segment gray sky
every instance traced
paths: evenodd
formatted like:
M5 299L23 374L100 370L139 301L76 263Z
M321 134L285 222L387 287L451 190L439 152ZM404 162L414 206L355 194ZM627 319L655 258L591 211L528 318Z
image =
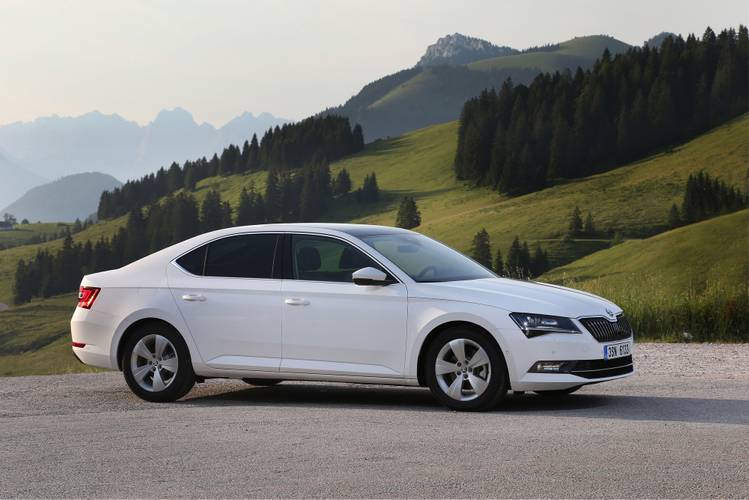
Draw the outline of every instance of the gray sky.
M0 124L52 114L74 116L93 110L120 115L145 124L161 109L181 106L191 111L197 120L220 125L245 110L257 113L264 111L292 119L302 118L329 106L340 104L371 80L413 65L428 45L444 34L456 32L519 48L561 41L579 35L608 34L629 43L638 44L659 31L701 34L708 24L716 30L749 22L749 8L746 0L728 1L592 1L428 1L424 0L328 1L110 1L0 0Z

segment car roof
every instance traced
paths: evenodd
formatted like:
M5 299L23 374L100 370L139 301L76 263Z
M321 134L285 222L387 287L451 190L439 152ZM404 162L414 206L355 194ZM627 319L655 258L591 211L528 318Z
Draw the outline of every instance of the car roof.
M269 224L249 226L240 226L226 229L232 229L235 231L282 231L286 232L310 230L318 230L335 231L345 233L355 237L374 235L399 234L408 234L410 231L400 228L379 225L357 224L331 223L281 223L277 224Z

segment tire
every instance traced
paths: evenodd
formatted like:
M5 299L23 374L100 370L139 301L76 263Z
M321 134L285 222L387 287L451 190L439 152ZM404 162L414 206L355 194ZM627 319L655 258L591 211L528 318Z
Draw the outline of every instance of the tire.
M557 390L533 391L537 394L544 397L552 398L563 397L573 393L580 389L582 385L565 389Z
M462 327L454 327L439 333L430 345L426 354L425 374L429 388L435 397L444 405L452 409L462 411L482 411L494 408L506 395L509 385L506 365L503 356L493 341L484 334ZM439 361L441 373L436 369ZM456 371L446 371L449 367Z
M284 380L277 379L269 379L247 378L241 379L246 383L250 385L261 386L273 386L278 384Z
M189 351L180 334L172 327L163 323L155 322L142 325L126 340L123 351L122 366L125 379L132 392L142 399L151 402L170 402L178 400L187 394L195 383L196 378L193 371Z

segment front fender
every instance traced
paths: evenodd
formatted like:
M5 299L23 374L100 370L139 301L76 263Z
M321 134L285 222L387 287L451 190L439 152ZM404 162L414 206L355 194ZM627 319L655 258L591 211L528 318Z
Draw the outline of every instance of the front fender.
M409 336L405 364L406 377L416 378L418 370L418 360L425 341L431 332L442 325L453 322L464 322L474 324L485 330L495 339L503 354L512 380L516 372L515 365L510 346L517 335L523 335L509 317L508 312L495 307L472 303L446 300L422 299L409 299L408 328Z

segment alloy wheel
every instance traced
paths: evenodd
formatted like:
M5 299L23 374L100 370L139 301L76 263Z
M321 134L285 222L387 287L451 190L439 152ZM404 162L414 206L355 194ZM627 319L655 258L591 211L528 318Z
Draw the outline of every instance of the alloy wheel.
M491 363L487 352L475 341L465 338L456 338L445 344L438 353L435 363L435 375L439 386L446 395L457 401L470 401L479 397L487 390L491 377Z
M165 390L175 379L179 365L177 352L173 344L164 336L157 334L149 334L140 339L133 348L130 361L130 367L133 378L142 389L151 392L159 392Z

